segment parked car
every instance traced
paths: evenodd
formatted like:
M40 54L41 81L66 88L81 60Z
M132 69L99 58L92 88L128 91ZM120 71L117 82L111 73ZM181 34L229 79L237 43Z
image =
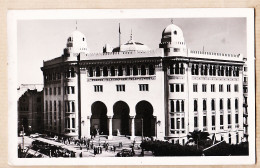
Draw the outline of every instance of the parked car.
M34 133L36 134L30 134L30 136L28 137L32 138L36 138L40 137L40 134L38 133Z
M132 157L133 155L132 150L130 149L123 149L119 152L118 152L116 156L119 157Z

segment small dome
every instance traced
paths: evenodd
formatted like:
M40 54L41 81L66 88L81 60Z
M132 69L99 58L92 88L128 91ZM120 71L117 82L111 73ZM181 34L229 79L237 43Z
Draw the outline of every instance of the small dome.
M162 33L162 37L161 41L162 43L165 42L184 42L183 32L182 32L181 28L180 28L177 26L173 24L168 25L165 29L164 29Z
M70 53L79 53L84 52L82 53L87 53L89 50L87 46L86 38L84 34L77 30L76 30L72 32L71 36L68 37L67 42L67 49L68 49Z

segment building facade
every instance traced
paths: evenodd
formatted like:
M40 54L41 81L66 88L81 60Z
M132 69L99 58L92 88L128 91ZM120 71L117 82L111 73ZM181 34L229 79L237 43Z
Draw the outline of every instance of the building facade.
M43 103L43 96L42 85L21 85L18 89L18 96L19 94L18 103L18 133L24 129L25 134L26 133L37 132L42 132L43 130L43 108L44 110Z
M119 43L119 47L113 48L109 45L104 46L103 53L89 53L85 35L77 30L68 38L67 45L62 56L44 62L42 69L44 78L44 126L45 130L62 135L80 137L90 137L93 130L97 130L99 134L111 139L115 136L124 135L133 139L138 136L156 137L158 139L167 139L176 143L186 144L188 133L196 130L207 131L218 140L224 140L230 143L240 143L244 136L243 121L243 70L244 62L242 54L230 54L199 51L194 51L187 48L182 31L178 26L171 24L163 30L161 41L158 49L152 50L147 46L134 40L132 33L129 41L124 44Z

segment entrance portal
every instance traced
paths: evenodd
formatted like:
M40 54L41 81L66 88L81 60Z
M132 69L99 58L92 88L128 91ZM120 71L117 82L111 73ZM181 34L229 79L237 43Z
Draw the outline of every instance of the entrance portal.
M113 109L114 114L113 117L113 122L112 133L114 136L119 135L130 135L129 129L130 131L129 125L130 127L129 120L130 119L129 112L129 107L126 103L122 101L119 101L114 104Z
M107 119L108 121L107 113L107 109L106 105L102 102L101 101L97 101L93 103L91 107L92 114L91 119L91 133L95 132L96 130L101 135L108 135L108 124Z
M135 135L138 136L143 136L141 135L148 137L155 136L155 122L156 120L154 116L153 115L153 108L151 104L149 102L145 101L140 101L136 106L135 126Z

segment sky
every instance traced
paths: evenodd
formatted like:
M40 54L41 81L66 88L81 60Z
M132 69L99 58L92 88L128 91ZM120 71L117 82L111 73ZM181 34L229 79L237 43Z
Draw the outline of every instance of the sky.
M121 36L121 44L125 43L130 39L131 29L133 33L133 38L136 42L140 42L146 45L151 49L158 49L163 30L170 24L172 20L174 24L178 26L182 29L187 47L192 50L202 50L206 51L215 52L235 54L242 54L246 57L247 47L246 18L178 18L174 19L168 18L162 18L160 19L99 19L77 20L77 26L76 24L76 20L67 20L63 19L57 20L19 20L17 24L17 49L18 57L17 61L18 67L18 86L21 84L43 84L43 77L41 69L44 61L58 57L63 54L63 50L66 46L67 39L76 28L85 35L90 52L102 52L102 49L105 44L110 44L113 48L119 45L119 36L118 34L120 22Z

